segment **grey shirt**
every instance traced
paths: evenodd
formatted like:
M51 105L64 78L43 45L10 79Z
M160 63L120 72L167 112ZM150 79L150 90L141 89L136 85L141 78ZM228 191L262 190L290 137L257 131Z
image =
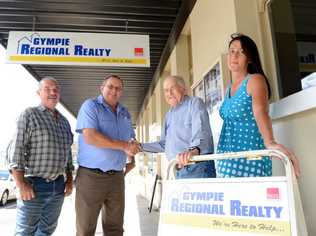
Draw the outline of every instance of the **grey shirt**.
M17 131L12 146L13 150L13 154L9 159L9 165L10 169L14 168L25 171L25 176L35 176L49 179L53 179L60 175L73 170L71 147L73 141L73 137L69 123L65 117L63 116L56 110L56 115L42 105L26 109L20 116L17 123Z

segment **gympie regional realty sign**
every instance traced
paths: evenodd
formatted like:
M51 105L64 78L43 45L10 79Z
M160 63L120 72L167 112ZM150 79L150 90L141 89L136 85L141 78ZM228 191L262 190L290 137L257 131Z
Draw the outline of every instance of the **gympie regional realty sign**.
M73 65L109 66L150 67L149 46L149 35L115 34L74 33L62 32L32 32L10 31L8 40L7 53L7 63L35 64L50 64Z
M287 188L286 183L282 177L273 177L273 179L269 178L246 178L220 179L212 180L206 179L186 180L166 181L163 191L162 205L161 209L158 235L162 236L167 235L200 235L233 236L247 235L251 236L260 235L270 235L291 236L289 209L289 203L286 192Z

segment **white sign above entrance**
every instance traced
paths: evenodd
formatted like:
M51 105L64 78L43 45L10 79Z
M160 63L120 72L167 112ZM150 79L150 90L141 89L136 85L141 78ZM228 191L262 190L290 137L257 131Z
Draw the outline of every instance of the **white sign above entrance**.
M34 64L48 64L71 65L111 66L146 67L150 67L149 42L149 35L117 34L78 33L60 32L37 32L11 31L9 34L7 50L7 63Z

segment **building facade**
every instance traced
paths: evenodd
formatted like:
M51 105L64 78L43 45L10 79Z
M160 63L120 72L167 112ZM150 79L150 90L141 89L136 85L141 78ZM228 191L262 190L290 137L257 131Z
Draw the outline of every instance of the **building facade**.
M270 107L270 113L273 123L273 128L276 140L293 149L299 158L302 174L299 180L299 184L307 226L310 235L316 235L316 226L312 224L316 219L316 207L313 201L316 195L314 176L316 117L316 84L315 80L316 64L315 58L316 52L316 2L305 0L227 0L223 1L207 0L198 0L195 5L185 25L159 80L155 84L147 102L138 117L136 130L138 139L143 142L158 140L163 120L168 107L164 100L162 85L163 78L169 75L181 75L191 89L189 93L202 97L208 106L211 123L216 143L220 129L220 121L217 112L226 86L229 82L230 78L226 63L226 55L231 34L237 32L246 34L252 37L258 46L264 69L272 87L272 95ZM149 187L155 172L165 178L167 162L163 154L156 154L152 155L142 155L137 161L147 189L145 195L150 196L151 192ZM280 165L274 163L273 172L277 174L282 172Z

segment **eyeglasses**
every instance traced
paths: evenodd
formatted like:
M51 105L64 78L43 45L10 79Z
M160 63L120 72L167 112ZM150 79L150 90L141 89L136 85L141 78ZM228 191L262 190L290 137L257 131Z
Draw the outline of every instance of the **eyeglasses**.
M230 56L234 56L238 57L242 55L244 56L245 54L243 49L229 48L228 53Z
M119 87L111 85L106 85L106 87L110 90L115 90L119 92L122 91L122 87Z

